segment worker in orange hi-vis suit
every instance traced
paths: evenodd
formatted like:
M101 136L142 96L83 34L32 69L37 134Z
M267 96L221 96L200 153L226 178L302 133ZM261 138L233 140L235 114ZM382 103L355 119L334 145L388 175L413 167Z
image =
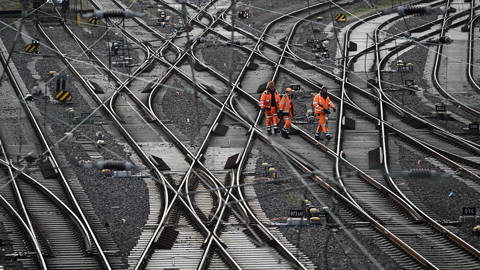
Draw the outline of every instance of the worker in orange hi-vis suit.
M269 81L266 90L262 93L260 101L260 107L265 113L266 119L267 133L270 134L272 133L271 129L272 123L272 117L273 119L274 129L275 133L279 133L278 126L277 126L279 121L278 114L277 116L278 105L280 101L280 95L276 92L275 85L273 81Z
M283 129L282 127L281 133L282 137L289 139L289 135L291 127L291 121L294 115L294 109L293 105L294 91L290 88L286 88L286 93L282 98L279 104L279 117L283 119L285 123Z
M316 129L315 139L319 140L323 140L320 135L325 132L325 137L329 140L331 139L331 135L328 132L327 122L328 120L328 114L330 114L329 107L336 111L335 105L331 101L327 93L327 89L324 85L321 90L319 94L315 95L313 103L313 106L315 110L315 115L318 120L318 125Z

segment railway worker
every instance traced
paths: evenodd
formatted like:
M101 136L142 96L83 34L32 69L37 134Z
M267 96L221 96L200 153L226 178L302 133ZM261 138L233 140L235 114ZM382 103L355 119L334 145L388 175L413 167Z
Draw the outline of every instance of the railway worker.
M400 58L397 62L397 71L403 71L404 67L404 64L402 60Z
M282 137L287 138L288 140L291 127L291 121L294 115L294 109L293 105L294 91L290 88L286 88L286 94L282 97L280 102L279 105L279 117L283 119L285 123L283 129L282 127L281 133Z
M412 72L413 72L413 63L409 62L406 64L407 71Z
M266 119L267 133L270 134L272 133L271 129L272 123L272 119L273 117L274 132L279 133L278 126L279 119L277 114L278 106L280 102L280 95L276 92L275 85L273 81L269 81L266 90L262 93L260 101L260 106L261 110L265 112Z
M329 107L336 111L335 105L331 101L328 95L327 91L327 87L323 86L319 94L315 95L313 102L313 106L315 111L315 115L318 120L318 124L316 130L315 139L320 140L324 140L321 137L322 134L325 133L325 137L329 140L331 139L331 135L328 133L328 129L327 125L328 117L327 115L330 113Z

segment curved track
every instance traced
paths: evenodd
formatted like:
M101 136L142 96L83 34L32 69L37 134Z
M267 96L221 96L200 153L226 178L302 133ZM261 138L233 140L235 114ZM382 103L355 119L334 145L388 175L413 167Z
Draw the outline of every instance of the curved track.
M254 241L268 242L271 247L264 250L276 250L290 267L304 269L311 267L306 260L297 258L285 241L278 238L262 222L248 204L242 183L250 152L256 136L282 153L285 157L303 172L308 173L328 192L333 194L363 220L367 220L377 232L389 239L396 247L415 259L417 263L432 269L453 267L450 262L456 261L455 267L473 269L480 258L478 251L423 212L403 194L389 175L388 132L441 160L446 164L469 175L473 179L480 179L473 169L480 169L480 165L464 156L480 154L480 146L448 131L399 106L386 95L382 87L382 69L393 53L381 56L380 47L393 41L395 37L379 40L378 33L385 23L374 30L375 43L353 56L348 55L347 45L354 29L371 20L384 20L378 15L373 15L353 24L345 32L343 42L343 65L339 76L305 60L294 53L290 46L300 23L326 11L323 7L326 3L316 5L311 8L320 9L302 19L295 18L308 10L303 8L282 16L267 25L259 37L237 27L232 27L245 40L254 40L255 46L239 46L248 56L236 80L232 81L200 60L195 54L195 48L203 37L212 34L223 40L230 40L217 26L221 23L232 28L226 19L230 8L222 9L212 16L208 9L218 1L211 1L201 8L188 4L187 8L193 28L191 33L196 39L191 42L177 35L167 38L139 19L128 25L145 34L140 38L111 21L126 37L139 46L145 54L139 67L124 80L105 65L99 57L63 22L64 28L105 74L111 77L118 86L108 100L103 100L95 92L93 87L47 35L39 24L38 29L95 101L112 121L160 185L161 215L148 241L141 245L143 250L135 260L135 269L164 266L153 246L169 228L194 227L195 231L185 231L195 236L192 244L201 243L204 250L192 257L197 268L219 267L217 254L229 268L239 269L253 267L248 262L259 254L252 250L244 257L234 250L248 247L247 242L242 242L242 234L232 234L233 229L244 226L254 237ZM318 169L278 140L265 136L259 126L262 116L260 112L253 115L240 114L236 107L242 104L256 108L258 100L243 88L248 68L253 61L272 66L273 75L265 80L294 79L314 90L321 85L303 72L292 71L291 66L299 64L310 66L325 80L335 81L341 85L340 96L332 95L333 100L340 103L337 119L343 119L347 114L356 118L365 140L382 150L381 168L372 170L354 155L349 144L358 139L344 130L342 121L337 122L335 147L317 142L300 126L294 126L299 132L304 144L312 145L325 153L318 161L334 165L339 191L326 180L312 173ZM199 148L193 149L175 135L174 127L163 122L156 111L159 94L171 78L180 78L217 107ZM224 171L221 166L209 164L201 159L209 160L218 140L213 137L217 123L231 125L230 120L238 121L247 131L248 137L242 140L236 169ZM168 178L156 167L151 158L152 150L138 142L143 134L134 127L140 122L150 127L153 145L166 141L176 146L178 159L186 158L186 165L175 168L186 173L177 180ZM361 77L352 77L349 70L357 59L374 50L378 86L373 87L373 94L359 86L363 83ZM199 83L184 64L188 60L202 66L215 83L224 84L229 91L226 97L218 98L209 92L205 84ZM419 138L404 131L402 126L398 124L399 117L418 120L428 126L428 135L455 144L447 151L434 142L426 142L430 137ZM159 62L166 73L155 81L148 96L139 94L134 86L141 73L149 73ZM444 16L440 35L444 35L444 27L450 19L460 19L461 15ZM357 177L347 179L342 176L342 170L347 168L354 171ZM180 6L173 3L159 2L178 14ZM233 214L238 222L231 227L223 223ZM148 44L144 37L161 40L160 44ZM106 4L126 9L124 5L115 0ZM104 268L111 268L100 251L100 257ZM469 46L469 63L472 63L473 46ZM229 209L232 200L241 202L237 207ZM470 32L477 17L470 16ZM367 151L370 145L364 145L355 151ZM281 35L268 35L272 31L283 30ZM209 189L217 190L209 195L202 195ZM121 105L127 105L131 110L120 110ZM264 267L273 266L273 262L266 261ZM284 34L283 43L274 46ZM415 241L418 236L424 237L424 242ZM473 44L473 34L469 35L469 44ZM443 258L437 257L438 250L442 250ZM431 243L435 243L436 250L430 249ZM438 47L437 58L441 53L441 46ZM24 227L32 227L27 220ZM437 32L426 33L425 38ZM381 179L386 175L385 185ZM425 25L439 23L435 21ZM95 246L100 244L94 240Z

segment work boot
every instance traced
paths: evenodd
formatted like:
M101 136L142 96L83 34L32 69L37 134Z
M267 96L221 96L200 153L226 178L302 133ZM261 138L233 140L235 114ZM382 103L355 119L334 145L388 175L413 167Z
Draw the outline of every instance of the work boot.
M325 138L326 136L327 140L330 140L332 137L332 135L331 135L327 133L326 132Z
M322 138L321 138L320 134L316 133L315 135L315 139L318 141L322 141L324 139Z
M267 134L270 135L272 134L271 127L267 127Z
M290 139L289 134L288 136L288 131L286 129L282 129L281 131L281 135L283 138Z
M278 127L274 127L274 131L276 134L280 133L280 129L279 131Z

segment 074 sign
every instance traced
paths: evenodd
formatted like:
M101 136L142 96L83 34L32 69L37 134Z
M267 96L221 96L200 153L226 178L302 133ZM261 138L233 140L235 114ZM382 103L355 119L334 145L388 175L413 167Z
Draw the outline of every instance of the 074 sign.
M476 214L476 208L474 207L463 207L462 210L463 215L466 216L475 216Z

